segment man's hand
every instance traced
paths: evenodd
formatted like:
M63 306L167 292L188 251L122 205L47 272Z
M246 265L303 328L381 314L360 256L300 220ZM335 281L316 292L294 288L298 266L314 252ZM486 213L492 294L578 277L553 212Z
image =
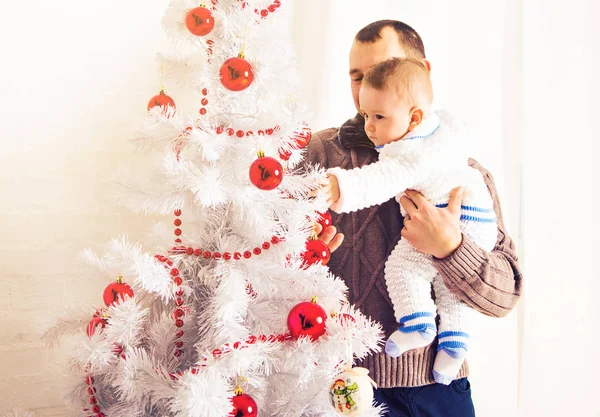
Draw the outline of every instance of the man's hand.
M333 226L328 226L320 236L318 236L318 239L324 242L329 247L331 254L340 247L344 239L344 235L340 233L337 233L337 229ZM323 229L321 225L317 223L315 227L315 234L319 235Z
M326 178L322 179L320 183L320 191L326 198L327 204L329 207L339 200L340 196L340 192L339 185L337 178L335 175L328 174Z
M399 202L407 213L401 233L403 238L413 245L418 251L435 256L440 259L450 255L462 244L462 234L460 227L461 205L464 190L460 187L452 191L447 208L437 208L420 193L413 190L407 190Z

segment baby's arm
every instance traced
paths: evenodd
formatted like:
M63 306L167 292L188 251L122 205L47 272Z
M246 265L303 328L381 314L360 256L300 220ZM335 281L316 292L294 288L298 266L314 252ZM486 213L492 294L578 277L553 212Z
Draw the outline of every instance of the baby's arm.
M360 168L346 170L336 167L327 171L330 182L324 187L330 201L331 208L338 213L355 211L383 203L407 189L412 187L419 182L425 173L424 167L419 164L408 164L395 159L385 159ZM335 192L339 187L339 198L335 198L337 193ZM327 191L328 186L331 191Z

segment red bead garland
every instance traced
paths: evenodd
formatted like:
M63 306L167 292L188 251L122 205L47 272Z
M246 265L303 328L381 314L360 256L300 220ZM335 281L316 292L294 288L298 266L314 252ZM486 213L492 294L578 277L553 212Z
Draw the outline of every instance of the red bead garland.
M207 98L206 97L208 95L208 91L205 87L202 91L202 93L205 97L203 99L202 97L201 104L203 106L207 106L209 102ZM208 110L204 107L202 107L201 109L200 107L199 113L202 115L206 115L207 111Z
M212 62L212 58L214 41L210 39L206 42L208 46L207 51L208 57L207 62L210 64Z
M215 127L214 134L225 134L232 137L236 136L240 138L251 136L255 134L259 136L271 135L275 134L281 130L280 126L277 125L272 128L262 129L258 130L255 132L251 130L235 129L230 127L226 128L222 126ZM189 135L193 127L189 125L182 133L182 135ZM203 105L208 104L208 99L203 99L201 102ZM204 89L203 94L208 90Z
M183 318L185 315L184 299L180 298L184 295L184 291L180 288L177 289L176 294L177 298L175 302L176 306L173 312L174 325L179 329L184 326ZM173 277L173 281L177 287L180 287L183 283L183 279L181 278L179 269L173 267L173 262L163 255L158 254L154 257L160 262L161 262L166 269L170 269L169 273ZM175 345L177 349L175 350L174 355L176 357L181 357L185 351L182 349L184 341L178 340ZM191 248L183 248L186 254L193 254L194 250ZM177 339L182 339L184 332L179 330L176 334ZM182 210L176 210L175 214L180 215Z
M87 393L90 397L89 398L89 402L92 406L91 411L96 414L96 417L104 417L105 415L101 412L101 408L98 404L98 401L95 395L97 391L95 387L93 386L95 381L92 376L88 375L85 380L86 385L88 385ZM85 407L84 411L89 411L91 410Z
M176 243L181 243L181 239L178 238L182 235L182 231L179 227L183 224L182 223L181 219L177 218L174 222L174 226L175 224L176 228L174 231L175 236L177 237L175 240ZM174 214L176 217L180 217L182 213L183 212L179 209L175 209L177 210L174 210Z
M229 136L235 136L241 138L251 136L255 134L255 132L251 130L235 129L230 127L226 128L220 126L215 128L215 134L226 134ZM273 135L281 130L280 126L277 125L272 128L261 129L256 132L257 136Z
M211 259L220 260L222 259L227 261L234 260L241 260L241 258L250 259L253 255L256 256L262 254L263 250L269 250L274 245L276 245L285 240L277 236L273 236L270 241L266 241L261 244L260 247L255 247L252 251L248 250L244 251L235 251L232 256L230 251L225 252L217 251L213 252L197 248L182 246L176 246L172 248L170 252L174 254L182 254L199 257L202 257L208 260ZM170 274L174 274L172 270ZM174 279L180 278L178 276Z
M233 343L227 343L220 348L216 348L211 352L213 359L218 359L223 355L231 352L235 350L240 350L245 349L257 343L282 343L286 341L294 339L291 333L286 333L284 334L272 334L268 336L264 335L255 336L253 335L249 336L246 340L242 342L238 341ZM198 367L206 366L206 363L198 364L192 369L192 373ZM203 362L208 362L208 357L204 356Z
M281 5L281 4L280 0L274 0L271 4L262 9L255 9L254 12L262 19L263 19L267 18L270 13L274 13ZM244 0L239 0L242 1L242 8L244 8L249 4Z

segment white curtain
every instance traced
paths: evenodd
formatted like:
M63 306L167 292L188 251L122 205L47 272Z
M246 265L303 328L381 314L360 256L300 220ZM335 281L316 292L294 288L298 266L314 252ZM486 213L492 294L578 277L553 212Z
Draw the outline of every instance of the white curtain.
M484 1L382 0L367 2L355 0L296 0L291 23L307 100L315 112L312 122L314 129L337 126L355 113L349 91L348 52L354 35L362 26L379 19L398 19L411 25L422 35L431 64L437 105L452 108L468 119L472 136L477 140L472 154L494 173L509 230L518 245L524 271L525 294L516 310L505 319L482 318L470 358L473 395L479 417L600 415L600 407L593 407L600 366L597 357L599 307L595 303L599 293L597 247L598 168L593 165L600 156L592 123L598 117L599 77L600 2L593 0L510 0Z

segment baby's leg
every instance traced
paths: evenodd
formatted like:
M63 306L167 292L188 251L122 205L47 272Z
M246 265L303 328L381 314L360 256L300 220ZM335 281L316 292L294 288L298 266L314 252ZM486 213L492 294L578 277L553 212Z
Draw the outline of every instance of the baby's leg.
M448 385L456 378L465 359L468 349L470 327L476 311L471 308L454 296L448 289L439 275L433 281L439 317L440 316L437 353L433 370L433 376L436 382L446 385Z
M435 321L436 313L436 308L431 297L431 282L437 271L433 265L431 256L419 252L405 240L401 240L391 254L386 263L385 272L388 291L393 304L396 318L400 326L390 337L386 343L385 349L387 354L393 357L398 357L406 351L426 346L432 342L435 337L436 329Z

